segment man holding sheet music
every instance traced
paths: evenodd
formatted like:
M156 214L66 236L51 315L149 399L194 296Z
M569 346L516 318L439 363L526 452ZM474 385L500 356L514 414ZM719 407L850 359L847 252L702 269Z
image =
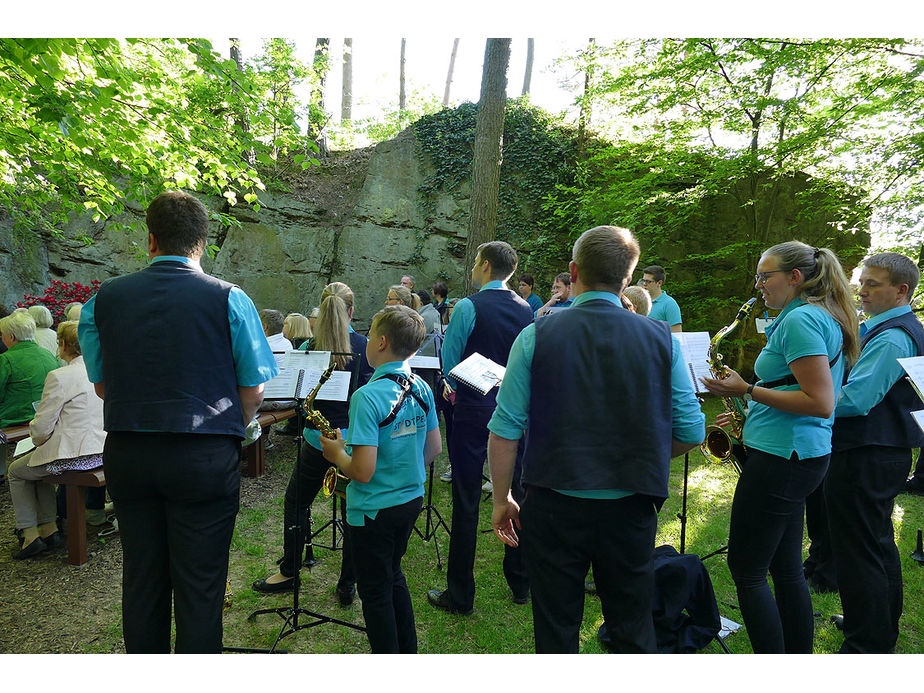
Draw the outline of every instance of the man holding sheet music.
M654 581L652 564L658 509L668 495L669 459L697 446L705 436L705 419L694 394L677 339L665 323L634 314L623 307L620 299L639 257L639 245L629 230L604 225L585 232L576 242L570 267L574 302L570 309L543 318L522 331L514 342L491 422L488 454L494 485L493 526L497 537L509 547L522 543L532 594L535 641L537 653L578 653L584 598L584 579L591 565L607 628L617 652L656 652L652 605ZM522 481L528 495L522 501L510 493L519 441L526 434Z
M475 589L473 573L483 466L486 457L488 433L487 426L495 407L496 387L486 394L448 378L449 385L443 394L448 400L450 387L455 390L452 432L448 444L452 476L452 527L447 572L447 590L430 590L427 596L432 606L454 613L467 614L473 612ZM476 353L501 365L506 365L511 345L519 332L533 320L533 311L521 297L506 287L506 282L516 270L518 260L516 251L506 242L492 241L479 246L472 272L473 285L480 286L480 291L456 303L447 329L442 349L443 372L447 374L464 359ZM505 552L503 570L515 602L524 605L528 599L529 585L519 551L512 547ZM514 484L516 497L519 493L517 475Z
M921 276L913 261L897 253L881 253L864 260L859 290L863 311L870 317L860 327L862 353L850 371L836 407L831 461L823 487L830 538L844 614L844 642L841 653L887 653L895 650L903 598L901 567L891 519L895 497L902 491L911 465L911 449L924 446L924 434L909 412L922 408L922 402L907 379L898 359L924 355L924 329L908 305Z
M88 374L104 404L104 427L108 433L103 455L106 480L119 523L123 553L123 634L128 653L170 653L172 610L176 621L176 653L220 653L222 646L222 613L230 543L239 502L241 440L263 397L263 385L279 371L252 301L239 288L205 274L199 264L208 234L209 213L198 199L179 191L167 191L150 202L146 217L151 265L136 273L107 280L81 311L79 337Z

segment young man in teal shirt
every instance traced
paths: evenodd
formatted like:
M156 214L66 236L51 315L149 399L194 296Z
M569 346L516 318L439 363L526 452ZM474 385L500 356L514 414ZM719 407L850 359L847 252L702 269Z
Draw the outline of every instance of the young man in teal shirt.
M422 318L412 309L400 305L387 307L375 315L369 331L366 356L375 370L368 384L358 389L351 398L349 439L345 441L340 430L335 440L320 438L324 456L352 481L347 487L347 521L351 530L353 559L368 637L373 653L417 653L417 639L412 603L401 563L411 531L422 507L427 464L440 454L442 446L433 394L427 384L413 375L407 360L418 351L426 335ZM346 449L347 443L353 448L350 454Z
M637 283L648 291L652 300L652 305L648 316L653 319L661 320L667 322L673 332L682 332L682 318L678 303L675 299L663 291L662 287L666 278L665 270L661 266L653 265L643 269L643 278Z

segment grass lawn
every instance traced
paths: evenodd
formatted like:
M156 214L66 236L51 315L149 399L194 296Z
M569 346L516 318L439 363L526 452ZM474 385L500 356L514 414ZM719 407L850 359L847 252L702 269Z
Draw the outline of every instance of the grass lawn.
M501 569L503 546L490 532L479 535L475 566L476 586L475 613L469 617L451 615L433 608L425 600L428 588L444 588L449 536L441 527L428 542L413 533L403 565L414 603L420 653L533 653L531 605L514 606ZM259 595L249 588L251 582L275 571L282 545L282 494L294 461L294 445L286 439L267 452L269 473L262 479L245 481L272 487L262 501L241 508L231 549L232 607L225 612L225 646L271 648L283 622L276 614L261 615L252 621L246 617L256 609L291 606L292 595ZM736 475L732 467L708 464L697 450L689 454L686 552L706 555L725 545ZM905 604L897 650L901 653L924 653L924 568L908 557L915 548L917 529L924 527L924 498L902 494L897 500L894 516L897 541L903 564ZM335 590L341 552L315 547L316 567L302 570L301 606L309 610L362 625L362 615L359 600L346 610L337 604ZM321 653L365 653L369 651L364 633L327 622L285 637L279 646L292 652ZM659 514L658 544L670 544L679 550L681 534L680 512L684 462L682 457L671 461L671 496ZM816 613L815 653L837 652L843 638L829 622L830 616L841 611L838 594L811 595ZM723 553L706 560L722 616L741 623L735 591ZM603 653L595 634L603 620L598 599L587 596L581 638L581 653ZM433 504L448 525L451 517L450 486L437 479L433 486ZM331 520L331 501L319 496L311 510L315 530ZM744 629L727 638L726 643L732 653L752 652ZM482 504L480 530L490 529L490 501ZM448 466L445 452L434 464L437 476ZM707 419L712 420L718 403L711 399L706 403ZM331 531L328 527L315 542L331 544ZM702 652L722 653L715 641ZM421 516L417 526L423 531L425 517ZM437 564L437 549L442 560L442 571Z

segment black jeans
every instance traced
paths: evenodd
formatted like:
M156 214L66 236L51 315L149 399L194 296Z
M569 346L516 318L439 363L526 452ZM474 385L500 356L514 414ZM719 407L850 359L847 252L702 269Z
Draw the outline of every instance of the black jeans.
M806 497L820 485L827 469L830 455L799 460L794 453L790 460L751 448L734 494L729 531L728 565L736 585L739 605L754 653L811 653L813 644L813 615L810 595L804 578L802 562L803 524ZM772 593L767 579L768 569L773 578L774 588Z
M323 479L327 471L332 465L323 456L321 452L302 440L300 462L293 471L286 489L284 505L284 556L279 568L283 576L291 577L295 576L295 561L305 544L308 527L307 515L312 504L321 488ZM341 572L337 587L343 590L350 590L355 582L354 572L350 555L350 529L344 521L343 526L343 549L341 559ZM297 528L294 535L291 529L297 523ZM298 494L298 505L294 500Z
M373 653L417 653L417 637L413 609L407 582L401 568L401 560L406 552L408 540L422 507L422 496L401 505L380 510L374 520L366 516L364 526L351 526L352 540L351 548L367 634Z
M591 565L613 651L623 653L655 653L657 646L652 612L654 577L652 558L657 527L657 514L651 498L637 494L616 500L581 499L539 487L529 486L519 516L522 527L520 537L531 587L536 653L578 653L585 598L584 583L588 569Z
M903 592L900 555L895 544L892 517L895 497L902 491L911 463L911 450L884 446L866 446L833 454L825 486L825 492L834 558L840 578L839 587L843 609L845 641L840 652L855 653L889 653L893 651L899 634L898 626L903 604Z
M473 609L475 592L474 568L483 480L482 472L487 450L488 433L487 425L494 411L493 407L457 407L453 415L453 434L449 441L449 453L452 472L452 524L447 571L447 586L452 607L461 611ZM530 589L521 549L505 546L503 572L514 597L524 597ZM523 443L518 449L512 485L513 497L519 502L523 496L520 478Z
M109 432L102 455L107 483L119 525L123 553L122 608L124 641L128 653L170 653L171 605L176 618L176 653L220 653L222 646L222 612L228 568L229 550L239 504L240 470L240 439L230 436L186 434L156 434Z

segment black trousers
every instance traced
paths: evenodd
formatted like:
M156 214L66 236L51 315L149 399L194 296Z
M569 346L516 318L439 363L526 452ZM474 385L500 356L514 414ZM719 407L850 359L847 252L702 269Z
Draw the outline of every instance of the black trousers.
M800 460L794 455L789 460L751 448L736 488L731 511L728 553L728 566L736 585L742 617L755 653L797 653L808 654L812 653L814 620L810 595L804 578L802 562L803 524L806 497L821 484L828 466L830 455ZM774 588L772 593L767 578L768 571L773 578Z
M401 561L406 552L409 537L422 507L422 496L401 505L380 510L374 520L366 516L364 526L350 526L353 539L351 546L352 556L355 565L358 591L361 601L367 635L373 653L417 653L417 636L412 604L407 582L401 567Z
M812 578L820 585L832 589L837 589L837 574L830 537L824 492L824 481L806 498L805 507L805 528L810 541L807 558L803 563L805 578Z
M577 498L539 487L529 486L520 510L521 538L531 588L536 653L577 653L584 608L584 581L589 567L593 567L594 577L613 651L623 653L655 653L657 648L652 609L654 584L653 555L657 526L657 514L651 498L637 494L616 500L593 500Z
M323 456L321 452L302 440L300 461L292 473L285 493L284 508L284 555L279 570L284 576L291 577L295 576L295 561L305 545L307 531L309 527L307 516L310 508L321 488L325 474L332 465ZM341 559L341 572L337 587L348 591L355 582L353 567L350 555L350 531L347 523L343 521L343 549ZM297 524L294 536L291 528ZM298 494L298 505L294 500Z
M843 608L845 640L840 652L851 653L888 653L894 651L903 603L903 593L900 557L894 539L894 530L891 519L895 498L902 490L911 465L911 450L884 446L866 446L833 454L825 491L831 537L839 579L839 588Z
M124 641L128 653L170 653L172 598L176 626L176 653L218 653L222 647L222 611L228 568L228 555L239 502L240 439L230 436L183 434L154 434L109 432L103 455L107 484L119 524L123 554L122 609Z
M456 407L453 414L452 436L449 441L449 454L452 471L452 525L447 570L447 584L451 607L463 611L471 610L474 604L475 584L473 572L478 532L478 523L483 481L482 472L487 452L488 431L487 426L494 411L493 407ZM503 570L507 582L515 597L525 596L530 589L521 548L505 547ZM520 479L522 443L518 451L512 487L514 499L520 502L524 496Z

